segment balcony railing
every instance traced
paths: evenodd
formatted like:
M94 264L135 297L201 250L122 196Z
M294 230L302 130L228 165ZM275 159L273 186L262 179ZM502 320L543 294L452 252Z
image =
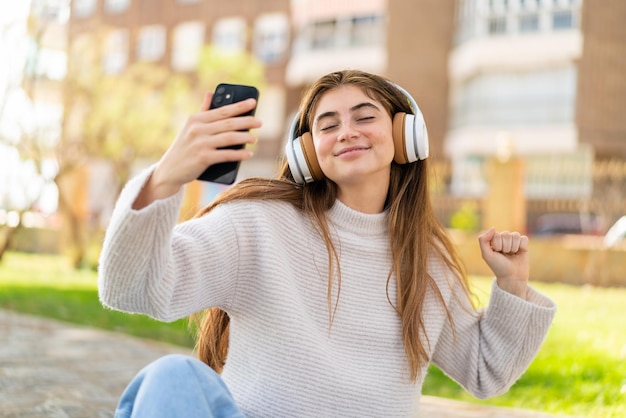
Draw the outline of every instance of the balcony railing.
M546 33L567 30L577 30L580 26L580 12L582 0L458 0L456 44L460 44L476 38L501 36L522 35L537 33Z

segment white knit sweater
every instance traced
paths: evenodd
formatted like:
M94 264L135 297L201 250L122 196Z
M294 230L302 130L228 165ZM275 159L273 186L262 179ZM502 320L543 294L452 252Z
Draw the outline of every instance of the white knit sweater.
M394 278L386 289L390 262L387 214L363 214L337 202L328 213L341 262L341 289L334 320L330 332L327 299L328 254L325 246L309 219L291 205L275 201L240 201L221 205L203 217L176 226L182 194L156 202L137 212L130 207L150 173L146 171L129 182L119 199L106 235L100 261L99 290L102 303L117 310L143 313L164 321L173 321L208 307L219 306L231 316L230 350L222 376L245 414L250 417L412 417L417 411L426 366L416 384L411 382L402 340L399 318L388 300L396 301ZM482 316L475 312L447 269L433 260L429 267L452 313L456 329L455 339L443 309L431 293L422 307L432 361L475 396L482 398L504 393L526 369L542 343L556 311L553 302L531 289L528 302L500 290L494 282L490 304Z

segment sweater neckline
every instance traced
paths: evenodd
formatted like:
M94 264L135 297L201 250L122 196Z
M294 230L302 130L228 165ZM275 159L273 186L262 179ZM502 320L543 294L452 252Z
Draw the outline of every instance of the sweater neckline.
M328 218L335 228L363 235L378 235L386 233L388 229L388 211L386 210L380 213L372 214L365 213L352 209L337 199L334 204L328 212Z

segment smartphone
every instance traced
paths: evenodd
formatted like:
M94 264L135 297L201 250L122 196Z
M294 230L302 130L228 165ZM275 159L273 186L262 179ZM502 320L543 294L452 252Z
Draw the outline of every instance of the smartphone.
M210 109L216 108L251 98L258 100L259 94L258 89L252 86L221 83L216 88L211 102ZM198 178L200 180L224 184L231 184L235 181L239 169L240 161L234 161L215 164L208 167ZM256 105L255 108L239 116L254 116L256 109ZM239 149L244 147L244 144L226 148Z

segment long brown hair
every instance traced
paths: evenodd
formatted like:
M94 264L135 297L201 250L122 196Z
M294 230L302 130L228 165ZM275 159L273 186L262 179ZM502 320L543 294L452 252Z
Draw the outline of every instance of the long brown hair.
M430 288L438 298L450 320L450 313L436 283L427 270L429 257L437 257L448 266L468 294L469 290L466 274L445 229L435 216L429 195L429 165L427 159L413 163L401 165L392 162L389 190L385 206L388 216L390 243L393 260L392 268L387 279L387 289L391 278L395 275L397 294L396 301L389 301L400 317L404 345L413 382L421 373L421 368L430 361L427 348L430 341L423 341L421 336L426 337L422 309L427 292ZM308 215L316 226L327 247L329 268L328 291L329 326L332 326L334 308L339 301L339 294L333 296L331 292L335 270L340 290L341 279L339 259L328 228L326 213L334 204L338 190L336 184L327 178L303 185L296 184L286 162L276 179L251 178L241 181L224 192L196 216L202 216L220 204L231 201L246 199L274 199L290 203ZM343 85L355 85L363 89L366 94L383 105L391 117L398 112L413 113L406 97L385 78L360 71L349 70L327 74L312 85L302 99L298 135L309 131L314 113L321 97L328 91ZM224 366L228 349L229 319L225 312L217 308L212 308L193 316L194 322L198 325L196 347L199 358L219 373Z

